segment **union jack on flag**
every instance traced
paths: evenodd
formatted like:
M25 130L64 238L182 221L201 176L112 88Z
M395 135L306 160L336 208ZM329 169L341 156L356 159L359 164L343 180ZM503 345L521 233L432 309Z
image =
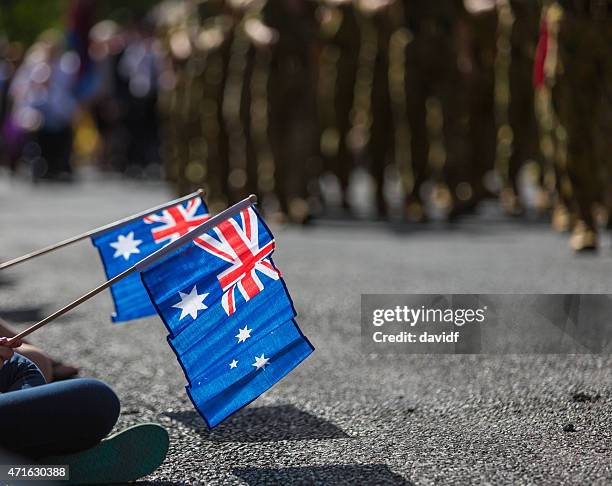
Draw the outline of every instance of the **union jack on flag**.
M194 240L195 244L211 254L230 264L228 268L216 276L224 292L221 301L223 308L228 315L234 314L236 310L237 289L244 300L248 301L264 289L264 285L257 273L264 275L273 280L277 280L282 276L272 263L270 256L276 247L273 239L260 247L258 226L256 213L251 207L240 212L240 223L233 218L225 221L213 229L214 235L206 234Z
M155 243L162 244L169 244L206 221L209 217L207 209L202 213L202 209L203 204L201 199L198 197L187 201L185 206L181 204L168 208L157 214L152 214L144 217L144 223L152 225L160 223L162 224L152 227L151 232Z
M295 320L296 312L284 282L272 259L275 243L272 234L254 208L250 207L233 217L226 219L158 264L144 271L140 276L169 332L168 341L176 355L188 381L187 391L194 405L210 427L214 427L230 415L255 399L292 370L313 351L313 347L300 330Z
M209 216L207 207L199 196L195 196L185 201L113 228L92 238L93 244L97 247L105 269L106 274L109 279L121 273L143 259L206 221ZM155 315L155 310L138 274L134 273L111 286L111 292L115 307L112 317L113 322L120 322Z

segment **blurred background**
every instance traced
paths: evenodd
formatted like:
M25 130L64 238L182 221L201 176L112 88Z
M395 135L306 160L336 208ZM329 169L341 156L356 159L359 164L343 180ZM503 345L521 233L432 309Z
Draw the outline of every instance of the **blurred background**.
M612 225L611 158L612 149L612 3L608 0L259 0L45 0L0 0L0 175L45 184L63 184L66 192L85 178L166 182L179 195L203 186L213 212L253 192L259 195L263 211L275 221L305 225L318 218L334 221L379 219L409 225L441 224L493 206L512 217L549 222L554 231L567 232L571 248L577 251L597 249L599 232Z
M612 201L612 0L0 0L0 262L203 187L212 212L255 192L275 234L278 245L274 255L299 312L298 322L317 350L313 357L234 419L211 432L198 417L183 390L185 379L166 341L166 330L156 317L109 328L110 295L91 300L34 335L35 343L58 359L111 384L122 400L120 427L152 421L167 425L173 443L166 463L149 479L157 484L335 484L513 484L611 484L612 362L610 355L374 355L360 348L361 294L548 293L612 294L610 236ZM85 242L0 273L0 315L20 331L106 279L93 247ZM558 326L582 331L561 312ZM574 259L567 241L575 252L602 251Z

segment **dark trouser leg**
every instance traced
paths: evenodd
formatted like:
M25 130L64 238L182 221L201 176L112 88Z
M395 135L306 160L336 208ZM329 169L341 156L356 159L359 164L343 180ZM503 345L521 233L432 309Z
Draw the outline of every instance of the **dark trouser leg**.
M45 384L45 380L39 368L30 360L19 354L15 353L11 359L4 363L0 370L0 394L12 392Z
M518 193L518 177L521 167L528 158L538 158L538 151L537 128L535 116L533 87L531 77L532 65L529 59L519 58L517 54L510 68L510 101L508 109L509 123L513 133L513 146L508 169L508 186L512 188L514 193Z
M394 148L394 137L390 93L389 94L388 64L385 52L379 52L379 58L375 64L372 94L372 121L370 142L371 152L371 173L374 179L376 187L376 203L379 216L387 216L386 202L384 196L384 173Z
M413 184L412 190L407 192L407 199L415 199L420 200L420 191L423 184L428 178L428 170L429 136L426 125L426 109L425 105L428 93L422 87L430 81L420 77L425 75L419 72L420 67L412 56L407 56L406 65L406 93L407 115L410 131L410 143Z
M590 230L595 230L595 223L593 215L593 206L601 194L600 180L601 176L601 166L594 151L596 122L601 108L602 82L600 70L601 53L599 32L595 29L596 23L584 18L565 15L559 33L559 56L565 70L558 82L560 86L559 93L562 97L560 104L560 118L567 132L567 167L580 219Z
M440 87L439 97L443 116L443 133L446 158L443 170L443 176L451 195L456 211L459 203L464 204L465 202L457 199L458 184L470 181L471 163L467 156L468 146L467 142L469 133L467 100L465 94L456 91L461 82L458 71L453 65L453 51L449 48L442 59L446 60L441 67L438 76Z
M351 113L354 101L354 88L356 80L357 68L357 61L351 58L353 53L343 52L343 56L347 58L346 60L341 57L337 65L337 77L334 103L335 107L336 127L338 131L339 139L338 144L338 152L334 162L333 170L337 177L342 191L343 205L348 208L347 195L353 163L353 155L348 146L348 137L351 127Z
M63 172L71 172L70 160L72 152L73 135L71 127L66 127L57 131L45 130L40 130L37 135L38 143L40 147L42 159L46 160L46 165L40 165L34 168L34 177L54 177Z
M80 451L94 446L111 431L119 415L120 405L117 396L106 384L94 379L74 379L0 394L0 447L26 456L36 457Z

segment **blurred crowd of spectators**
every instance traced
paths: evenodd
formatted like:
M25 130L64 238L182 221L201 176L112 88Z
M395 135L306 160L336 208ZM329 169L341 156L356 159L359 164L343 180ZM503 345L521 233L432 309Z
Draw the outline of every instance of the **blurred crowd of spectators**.
M14 173L22 165L36 179L71 180L76 127L92 124L95 129L89 133L96 139L94 156L102 167L138 175L149 165L158 175L160 163L157 98L160 57L155 51L152 27L144 20L121 26L110 19L96 22L95 2L87 0L71 2L65 32L50 29L40 34L35 42L26 49L19 43L0 38L0 97L1 155Z

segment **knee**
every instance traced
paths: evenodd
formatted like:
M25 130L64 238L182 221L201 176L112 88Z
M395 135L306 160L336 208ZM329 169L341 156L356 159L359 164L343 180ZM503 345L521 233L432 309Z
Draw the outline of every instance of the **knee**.
M119 416L120 410L120 403L118 398L114 391L107 385L100 380L88 378L71 380L74 387L73 392L75 399L82 411L84 411L83 416L86 422L86 427L93 439L100 440L106 436L113 428Z

